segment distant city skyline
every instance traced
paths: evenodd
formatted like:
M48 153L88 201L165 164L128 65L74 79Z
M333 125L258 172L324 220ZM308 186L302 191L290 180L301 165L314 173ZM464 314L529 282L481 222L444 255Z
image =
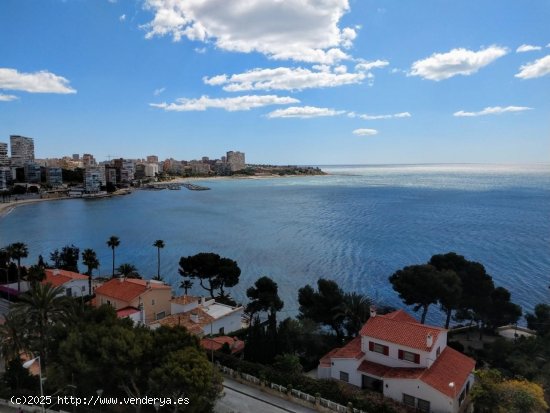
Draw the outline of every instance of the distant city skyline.
M0 35L3 40L0 67L0 142L8 142L11 134L34 138L36 158L54 158L89 152L99 161L120 157L134 159L154 155L162 159L200 159L204 156L217 157L232 149L247 153L247 162L301 165L451 163L550 163L550 26L550 2L538 1L529 3L507 0L498 3L472 0L458 3L450 1L402 2L342 0L316 1L237 0L230 2L215 0L4 0L0 5Z

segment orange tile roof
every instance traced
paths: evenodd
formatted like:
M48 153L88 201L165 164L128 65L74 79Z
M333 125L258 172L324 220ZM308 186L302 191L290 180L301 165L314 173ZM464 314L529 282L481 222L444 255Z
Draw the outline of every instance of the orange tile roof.
M235 337L223 336L211 338L205 338L201 339L200 344L204 349L209 350L217 351L221 349L223 345L227 343L231 349L231 353L234 354L241 352L245 348L245 343Z
M174 297L171 299L171 303L183 305L189 304L194 302L198 302L200 299L200 297L191 296L187 295L183 295L183 296Z
M88 280L89 276L78 273L60 269L45 269L45 279L40 283L45 284L50 284L55 287L60 286L64 284L73 280Z
M331 358L336 352L340 350L340 348L337 348L333 349L328 353L320 359L320 366L323 367L330 367L331 365Z
M419 379L431 387L449 397L456 397L475 367L475 361L463 354L447 346L430 368L399 368L391 367L365 360L359 365L358 370L376 377L382 378L405 379ZM455 383L456 388L448 387L451 382Z
M119 310L116 311L117 317L122 318L127 317L133 314L141 312L140 311L140 310L134 307L130 306L119 309Z
M364 354L361 349L361 336L356 337L331 356L334 358L359 358L365 355Z
M444 394L450 397L456 397L475 367L475 360L449 347L446 347L431 367L425 371L421 378L422 381ZM454 389L448 386L452 382L456 383Z
M173 314L159 320L157 320L151 324L157 323L163 326L168 326L172 327L177 326L181 326L187 328L187 330L193 334L198 335L204 335L203 327L213 322L214 318L209 315L203 310L201 308L197 308L193 310L185 313ZM192 321L191 316L192 313L196 313L199 317L197 322Z
M171 289L170 286L160 283L150 282L147 280L123 278L115 278L106 282L95 290L96 295L102 295L127 302L131 301L148 290L148 288L155 289Z
M440 333L445 330L441 328L418 323L416 320L401 310L400 311L391 313L387 315L378 315L369 319L362 328L360 332L360 336L366 336L405 346L423 351L430 351L433 346L428 348L426 345L426 336L431 333L435 344Z

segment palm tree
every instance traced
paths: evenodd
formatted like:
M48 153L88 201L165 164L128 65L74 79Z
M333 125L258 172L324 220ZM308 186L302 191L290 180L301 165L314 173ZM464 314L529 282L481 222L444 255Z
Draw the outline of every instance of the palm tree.
M187 295L189 289L191 289L193 285L192 281L188 280L184 280L181 284L180 287L184 289L184 295Z
M160 249L164 248L166 246L165 245L164 241L159 239L154 242L153 246L157 248L157 275L156 279L159 280L161 280L160 273Z
M27 245L21 242L18 242L8 245L7 250L10 255L11 259L16 260L17 262L18 287L18 292L20 292L21 270L21 259L28 257L28 249Z
M96 255L95 250L87 248L82 253L82 258L84 265L86 265L88 269L86 274L89 278L89 295L92 295L92 270L99 268L99 262Z
M370 318L370 310L372 303L369 297L355 292L350 293L345 293L343 297L343 301L340 305L333 309L335 319L336 318L344 317L344 324L349 336L356 337L363 325Z
M132 264L128 263L122 263L117 269L117 271L121 274L126 277L133 278L141 278L137 272L137 268Z
M31 287L29 291L20 296L20 301L13 305L13 311L25 318L25 326L29 329L25 337L28 341L28 349L37 351L40 355L43 368L45 368L47 356L47 349L52 337L52 327L64 317L67 297L63 295L64 289L61 287L55 287L50 284L45 284L37 283Z
M112 250L112 278L114 278L115 274L115 250L120 244L120 239L116 236L111 236L107 242L108 248L109 246Z

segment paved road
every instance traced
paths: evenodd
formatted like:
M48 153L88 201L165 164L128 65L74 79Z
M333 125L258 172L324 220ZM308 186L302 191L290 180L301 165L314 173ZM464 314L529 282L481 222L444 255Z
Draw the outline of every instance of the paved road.
M310 409L260 391L256 388L247 386L225 377L224 382L224 395L218 402L215 409L215 413L313 413L317 413L316 410Z

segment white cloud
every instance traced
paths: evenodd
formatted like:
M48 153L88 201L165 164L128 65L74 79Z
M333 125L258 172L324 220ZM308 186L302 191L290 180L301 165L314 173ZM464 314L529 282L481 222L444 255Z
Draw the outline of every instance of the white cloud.
M476 52L462 48L454 49L446 53L436 53L425 59L415 61L412 65L409 76L419 76L426 79L437 81L450 78L457 75L470 75L499 58L507 54L508 49L494 45Z
M389 62L385 60L378 60L374 61L365 61L356 65L355 69L359 71L369 71L372 69L377 68L381 68L389 65Z
M378 115L367 115L369 114L356 115L354 114L355 116L365 120L378 120L382 119L403 118L408 118L412 115L408 112L401 112L399 113L394 114Z
M356 129L352 132L354 135L363 136L373 136L378 134L378 131L374 129L362 128L360 129Z
M119 18L120 21L123 22L126 20L126 14L122 14Z
M155 36L172 36L174 41L180 41L184 37L194 41L213 41L217 47L224 50L247 53L258 52L266 55L270 58L318 63L332 64L340 60L350 58L342 49L350 48L357 34L355 28L348 27L340 28L338 24L341 18L349 9L348 0L301 0L291 1L269 0L146 0L145 7L155 13L152 21L143 26L147 31L146 37L151 38Z
M16 96L14 95L9 95L0 93L0 102L6 102L15 100L20 99Z
M197 53L201 54L205 54L207 50L204 46L203 48L196 48L193 50Z
M163 87L161 88L155 89L153 93L156 97L157 96L163 93L166 89L167 88Z
M539 46L530 45L526 44L523 44L516 49L516 53L520 53L532 51L537 51L543 49Z
M299 100L289 97L281 97L273 95L246 95L232 98L211 98L207 96L202 96L197 99L191 99L183 98L177 99L175 103L151 103L150 106L160 108L169 111L203 111L212 108L217 108L229 111L238 111L249 110L255 108L272 105L285 105L299 102Z
M302 107L291 107L284 109L279 109L272 112L267 115L268 118L305 118L324 117L337 116L345 113L345 111L338 111L331 109L327 108L323 108L308 106Z
M495 115L512 112L520 112L533 109L528 107L515 106L511 106L503 107L497 106L495 107L488 107L480 111L476 112L467 112L462 110L454 113L453 116L458 117L473 117L489 115Z
M520 68L520 72L515 75L515 77L526 79L536 78L544 76L550 74L550 55L547 56L521 66Z
M42 71L33 73L21 73L14 69L6 68L0 68L0 89L9 90L17 90L32 93L51 93L66 94L77 93L74 89L69 86L69 81L65 78L46 71Z
M214 86L223 86L224 91L275 90L301 90L311 88L322 88L361 83L367 76L363 73L347 73L344 66L339 66L335 68L333 73L322 66L317 68L317 72L304 68L296 68L280 67L272 69L254 69L240 74L236 74L229 76L224 74L211 77L203 77L204 83Z

